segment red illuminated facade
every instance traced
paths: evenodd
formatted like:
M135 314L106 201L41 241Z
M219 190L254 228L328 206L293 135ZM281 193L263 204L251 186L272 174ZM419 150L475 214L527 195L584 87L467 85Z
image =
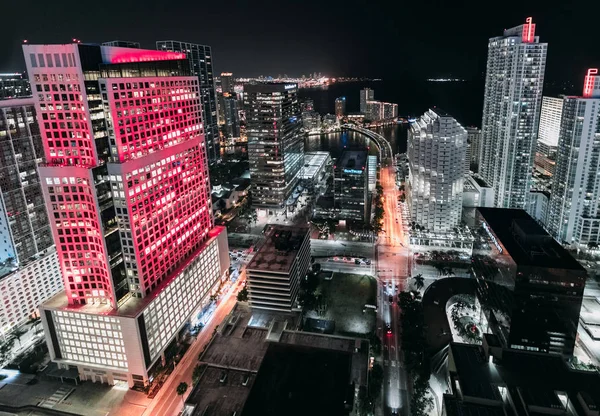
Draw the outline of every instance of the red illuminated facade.
M184 53L178 53L73 43L66 45L23 45L25 57L40 121L46 164L40 167L40 174L63 275L66 293L70 304L108 303L115 309L121 297L117 293L117 287L123 288L126 279L128 293L136 297L144 297L165 280L203 244L212 226L208 174L202 124L198 79L190 74ZM115 266L116 256L123 260ZM118 240L110 240L117 232Z
M535 26L536 26L532 21L532 17L527 17L525 26L524 24L523 26L522 35L522 42L526 43L530 43L534 42L535 34Z
M582 95L587 98L592 97L593 95L595 83L596 78L598 73L598 69L596 68L590 68L588 70L584 80L583 94Z

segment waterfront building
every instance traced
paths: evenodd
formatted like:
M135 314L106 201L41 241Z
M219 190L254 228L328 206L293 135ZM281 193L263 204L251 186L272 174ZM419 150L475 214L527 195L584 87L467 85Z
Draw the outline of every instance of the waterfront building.
M368 114L367 103L369 101L374 101L374 90L373 90L369 88L365 88L361 90L360 91L360 112L366 115Z
M207 158L202 127L200 83L184 53L74 43L58 45L23 45L27 71L35 93L34 102L39 116L45 163L38 168L65 289L41 305L40 312L51 359L62 368L76 368L81 379L112 383L121 380L131 385L146 385L165 360L164 351L171 346L182 329L197 319L199 311L208 304L228 271L229 263L226 233L223 228L213 226Z
M157 50L164 51L185 53L193 74L198 77L200 84L202 115L206 147L209 162L212 163L220 159L220 145L218 125L218 117L217 102L214 82L212 52L210 46L178 41L168 40L170 41L157 41L156 46Z
M20 73L0 73L0 100L5 99L22 97L31 96L31 90L29 82L24 74Z
M224 72L220 74L221 86L221 92L222 94L227 93L234 94L235 80L232 73L230 72Z
M557 150L555 174L552 178L551 195L548 219L548 227L552 235L560 242L584 247L591 243L600 244L600 190L598 173L600 169L600 91L600 78L597 74L597 69L590 69L585 79L582 96L569 96L564 98Z
M335 113L336 117L338 120L344 117L346 113L346 98L344 97L337 97L335 101Z
M252 308L289 312L298 309L297 298L301 279L305 277L311 262L310 239L309 227L297 227L277 225L269 225L269 229L266 233L264 242L248 265L246 271L249 302Z
M62 278L51 232L36 164L44 159L43 148L33 98L19 98L0 101L0 296L0 337L4 336L14 328L26 322L31 317L37 314L38 305L63 289Z
M537 137L547 50L547 44L539 42L539 37L535 35L535 25L530 17L525 24L505 30L503 35L489 39L482 126L482 157L479 167L479 172L487 182L495 188L496 207L513 208L525 208L530 185L534 151Z
M261 208L281 209L296 186L298 179L298 175L304 163L304 143L301 131L302 123L298 98L298 88L296 84L278 83L264 83L262 84L248 84L244 86L244 104L246 116L246 129L248 141L248 152L252 185L253 206Z
M335 206L339 220L367 222L368 204L368 175L369 171L368 166L368 152L365 150L345 150L334 164L334 192Z
M423 228L435 233L448 231L460 224L463 199L464 175L464 168L466 153L467 132L454 118L442 110L435 108L428 111L411 125L408 134L408 150L409 172L407 190L407 200L412 220Z
M383 119L388 120L394 119L398 117L398 105L394 103L383 102Z
M518 209L478 208L479 228L489 236L489 256L495 266L484 265L480 268L477 263L474 268L477 287L477 295L489 328L483 328L483 332L492 332L498 339L501 347L545 354L551 353L571 357L575 344L586 277L586 270L525 211Z
M365 115L368 120L373 121L377 121L382 119L384 114L383 115L384 109L384 103L380 101L367 101L366 106L366 110Z

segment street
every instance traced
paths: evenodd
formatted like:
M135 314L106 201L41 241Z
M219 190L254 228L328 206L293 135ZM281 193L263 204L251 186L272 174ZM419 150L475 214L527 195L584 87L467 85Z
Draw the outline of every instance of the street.
M377 274L379 285L379 307L378 328L381 328L384 377L382 395L384 415L398 414L403 415L409 415L408 377L403 365L403 358L401 348L400 319L400 312L397 302L397 294L401 291L409 289L409 263L408 236L404 234L401 214L398 205L399 192L396 184L394 166L386 166L381 168L380 183L383 188L384 202L384 233L379 236L377 267ZM392 295L392 302L388 301Z

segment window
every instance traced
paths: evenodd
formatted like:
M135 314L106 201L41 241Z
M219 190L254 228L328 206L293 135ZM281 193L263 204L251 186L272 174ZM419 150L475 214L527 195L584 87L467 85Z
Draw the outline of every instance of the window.
M32 53L30 53L30 56L31 66L35 68L36 67L38 66L37 59L36 60L36 55Z

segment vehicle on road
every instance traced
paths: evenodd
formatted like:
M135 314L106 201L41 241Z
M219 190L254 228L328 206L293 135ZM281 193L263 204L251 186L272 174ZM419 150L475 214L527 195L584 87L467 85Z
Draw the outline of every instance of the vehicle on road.
M392 304L393 304L394 297L393 295L389 295L389 303Z
M388 323L386 326L386 332L388 336L392 335L392 330L390 325Z

